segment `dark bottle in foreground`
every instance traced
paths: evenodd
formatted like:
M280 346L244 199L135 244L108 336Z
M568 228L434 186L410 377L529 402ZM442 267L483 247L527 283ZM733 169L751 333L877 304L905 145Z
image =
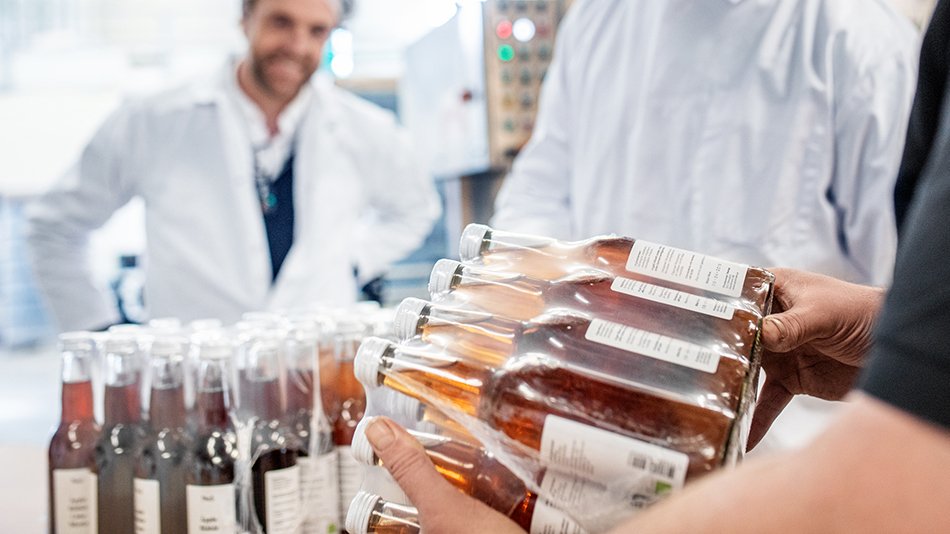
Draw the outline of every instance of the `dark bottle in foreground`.
M62 404L61 420L49 444L49 520L50 532L54 534L94 534L98 533L97 478L95 472L95 445L101 430L94 418L92 384L92 370L96 354L94 338L88 332L76 332L59 335L59 349L61 354Z
M105 362L104 421L102 434L96 445L96 469L98 478L99 534L127 534L135 532L133 480L137 454L144 434L141 422L141 358L136 336L122 333L110 333L102 344Z
M284 423L285 396L281 386L283 336L259 330L247 332L240 351L239 369L240 417L252 427L249 453L252 460L251 473L251 522L255 524L253 530L274 534L295 534L301 523L300 477L297 458L300 447L291 431Z
M764 269L740 264L685 250L627 237L613 236L594 237L585 241L567 242L549 238L501 231L477 224L469 224L462 233L459 250L462 261L479 260L490 268L518 272L541 280L555 280L587 268L595 268L612 274L667 286L674 289L729 302L763 316L769 313L774 275Z
M188 454L189 438L186 429L184 353L186 346L185 339L175 336L159 336L152 341L148 368L149 390L149 400L147 432L136 467L134 486L135 496L136 534L176 534L186 532L186 503L185 492L186 458Z
M238 523L236 481L236 470L239 454L235 430L231 420L231 410L234 397L233 376L233 345L229 339L219 333L209 332L193 336L192 340L197 359L196 405L195 410L196 429L186 467L186 501L188 534L229 533L236 532Z

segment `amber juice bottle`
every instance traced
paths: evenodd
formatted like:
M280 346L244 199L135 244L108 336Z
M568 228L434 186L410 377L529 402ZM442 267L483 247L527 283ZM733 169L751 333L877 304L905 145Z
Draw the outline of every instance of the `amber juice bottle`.
M96 352L94 339L88 331L60 334L58 339L61 356L62 402L61 420L50 442L48 451L49 515L50 532L56 534L98 534L97 488L95 470L95 445L100 433L100 427L95 421L93 409L92 375Z
M711 470L723 462L724 447L735 413L703 405L690 396L645 388L607 375L589 372L535 352L512 357L504 367L494 369L452 353L450 349L417 344L396 345L373 337L364 342L356 361L357 375L368 388L384 385L439 407L481 420L516 441L540 451L540 460L547 466L601 483L626 473L650 485L651 497L682 485L688 467L691 477Z
M604 236L576 242L564 242L549 238L499 231L483 225L471 224L462 233L459 253L463 261L480 259L487 267L521 273L544 280L556 280L586 267L600 269L615 275L640 280L707 297L729 301L738 307L744 307L763 316L769 312L773 275L764 269L739 264L684 250L626 237Z
M443 435L407 429L408 433L420 442L437 471L455 487L510 518L528 532L546 532L545 527L555 522L560 526L565 523L572 525L571 533L584 530L567 516L555 508L547 501L528 489L525 483L498 461L494 456L478 446ZM362 431L369 420L365 420L358 428L353 441L354 458L366 465L382 465ZM540 475L540 483L550 487L573 483L573 477L550 473ZM535 520L534 514L539 503L543 510Z
M376 495L359 490L349 505L345 523L346 529L349 534L420 534L421 528L418 517L418 511L413 507L389 502Z
M531 320L555 308L566 308L581 311L589 315L662 334L705 344L720 344L739 355L751 356L758 330L759 318L756 314L721 301L706 298L623 277L617 277L597 270L583 270L553 281L538 280L516 273L501 273L449 260L438 260L430 275L429 290L434 298L448 299L463 305L473 305L484 311L522 321Z
M234 374L233 364L234 348L232 342L222 334L208 331L191 337L197 368L195 415L195 437L192 441L186 464L186 488L185 486L188 534L202 534L208 532L236 532L238 522L237 509L236 474L239 458L239 452L235 430L231 418L231 412L234 400Z
M141 359L136 336L118 333L110 333L103 343L105 365L104 418L103 431L96 445L96 469L98 478L99 534L127 534L135 531L133 479L137 455L144 435L141 419Z
M186 460L190 444L190 437L186 430L185 387L185 339L169 335L160 335L152 341L148 368L149 398L147 433L142 445L135 472L135 510L137 531L169 534L187 532L186 500Z
M731 415L738 409L750 369L749 359L731 352L723 343L702 345L647 330L602 320L568 310L557 310L543 314L530 321L516 321L490 314L409 298L400 304L396 312L395 328L399 339L409 339L415 336L440 347L450 348L453 354L491 368L509 367L512 355L540 355L575 374L594 376L632 388L647 395L673 399L687 405L697 405Z
M334 395L339 403L336 417L333 423L333 440L337 451L339 467L340 499L341 506L340 515L342 519L345 511L342 507L349 503L362 484L363 470L354 460L350 451L350 445L355 428L364 415L366 404L365 392L354 373L354 359L361 342L366 335L367 325L355 317L339 317L336 323L333 339L333 351L337 372Z

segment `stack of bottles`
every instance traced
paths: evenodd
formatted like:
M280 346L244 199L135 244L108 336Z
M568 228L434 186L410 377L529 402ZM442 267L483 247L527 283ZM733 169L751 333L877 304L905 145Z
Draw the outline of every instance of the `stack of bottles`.
M759 335L762 317L770 311L773 276L768 271L639 240L606 235L577 243L499 231L472 224L462 234L459 262L441 259L432 270L429 287L432 300L406 299L396 310L393 329L398 341L368 337L357 354L355 374L367 389L371 415L387 415L404 424L423 445L438 470L455 486L505 514L531 533L603 531L691 481L738 460L745 449L759 366ZM416 532L415 510L403 499L385 497L369 486L352 502L346 521L350 532ZM365 465L379 464L359 430L353 442L354 455ZM374 397L389 389L414 401L375 404Z
M341 532L345 506L360 489L363 469L350 454L350 442L365 408L364 391L353 375L353 361L361 340L370 335L391 337L392 311L362 304L352 309L285 313L248 313L242 321L227 327L212 318L184 325L174 319L153 320L147 325L119 325L104 333L75 332L59 336L62 363L62 419L51 440L49 450L50 532L77 534L290 533L319 534Z

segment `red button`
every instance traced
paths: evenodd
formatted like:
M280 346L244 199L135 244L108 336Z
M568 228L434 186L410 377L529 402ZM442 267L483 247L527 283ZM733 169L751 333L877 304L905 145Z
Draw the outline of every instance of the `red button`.
M497 24L496 29L496 35L501 39L507 39L511 37L512 33L512 23L507 20L503 20Z

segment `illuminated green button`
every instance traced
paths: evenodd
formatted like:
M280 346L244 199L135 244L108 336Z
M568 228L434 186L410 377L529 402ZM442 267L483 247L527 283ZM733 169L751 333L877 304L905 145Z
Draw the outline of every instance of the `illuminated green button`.
M504 44L498 47L497 54L499 59L506 62L510 61L514 58L515 54L514 48L510 45Z

